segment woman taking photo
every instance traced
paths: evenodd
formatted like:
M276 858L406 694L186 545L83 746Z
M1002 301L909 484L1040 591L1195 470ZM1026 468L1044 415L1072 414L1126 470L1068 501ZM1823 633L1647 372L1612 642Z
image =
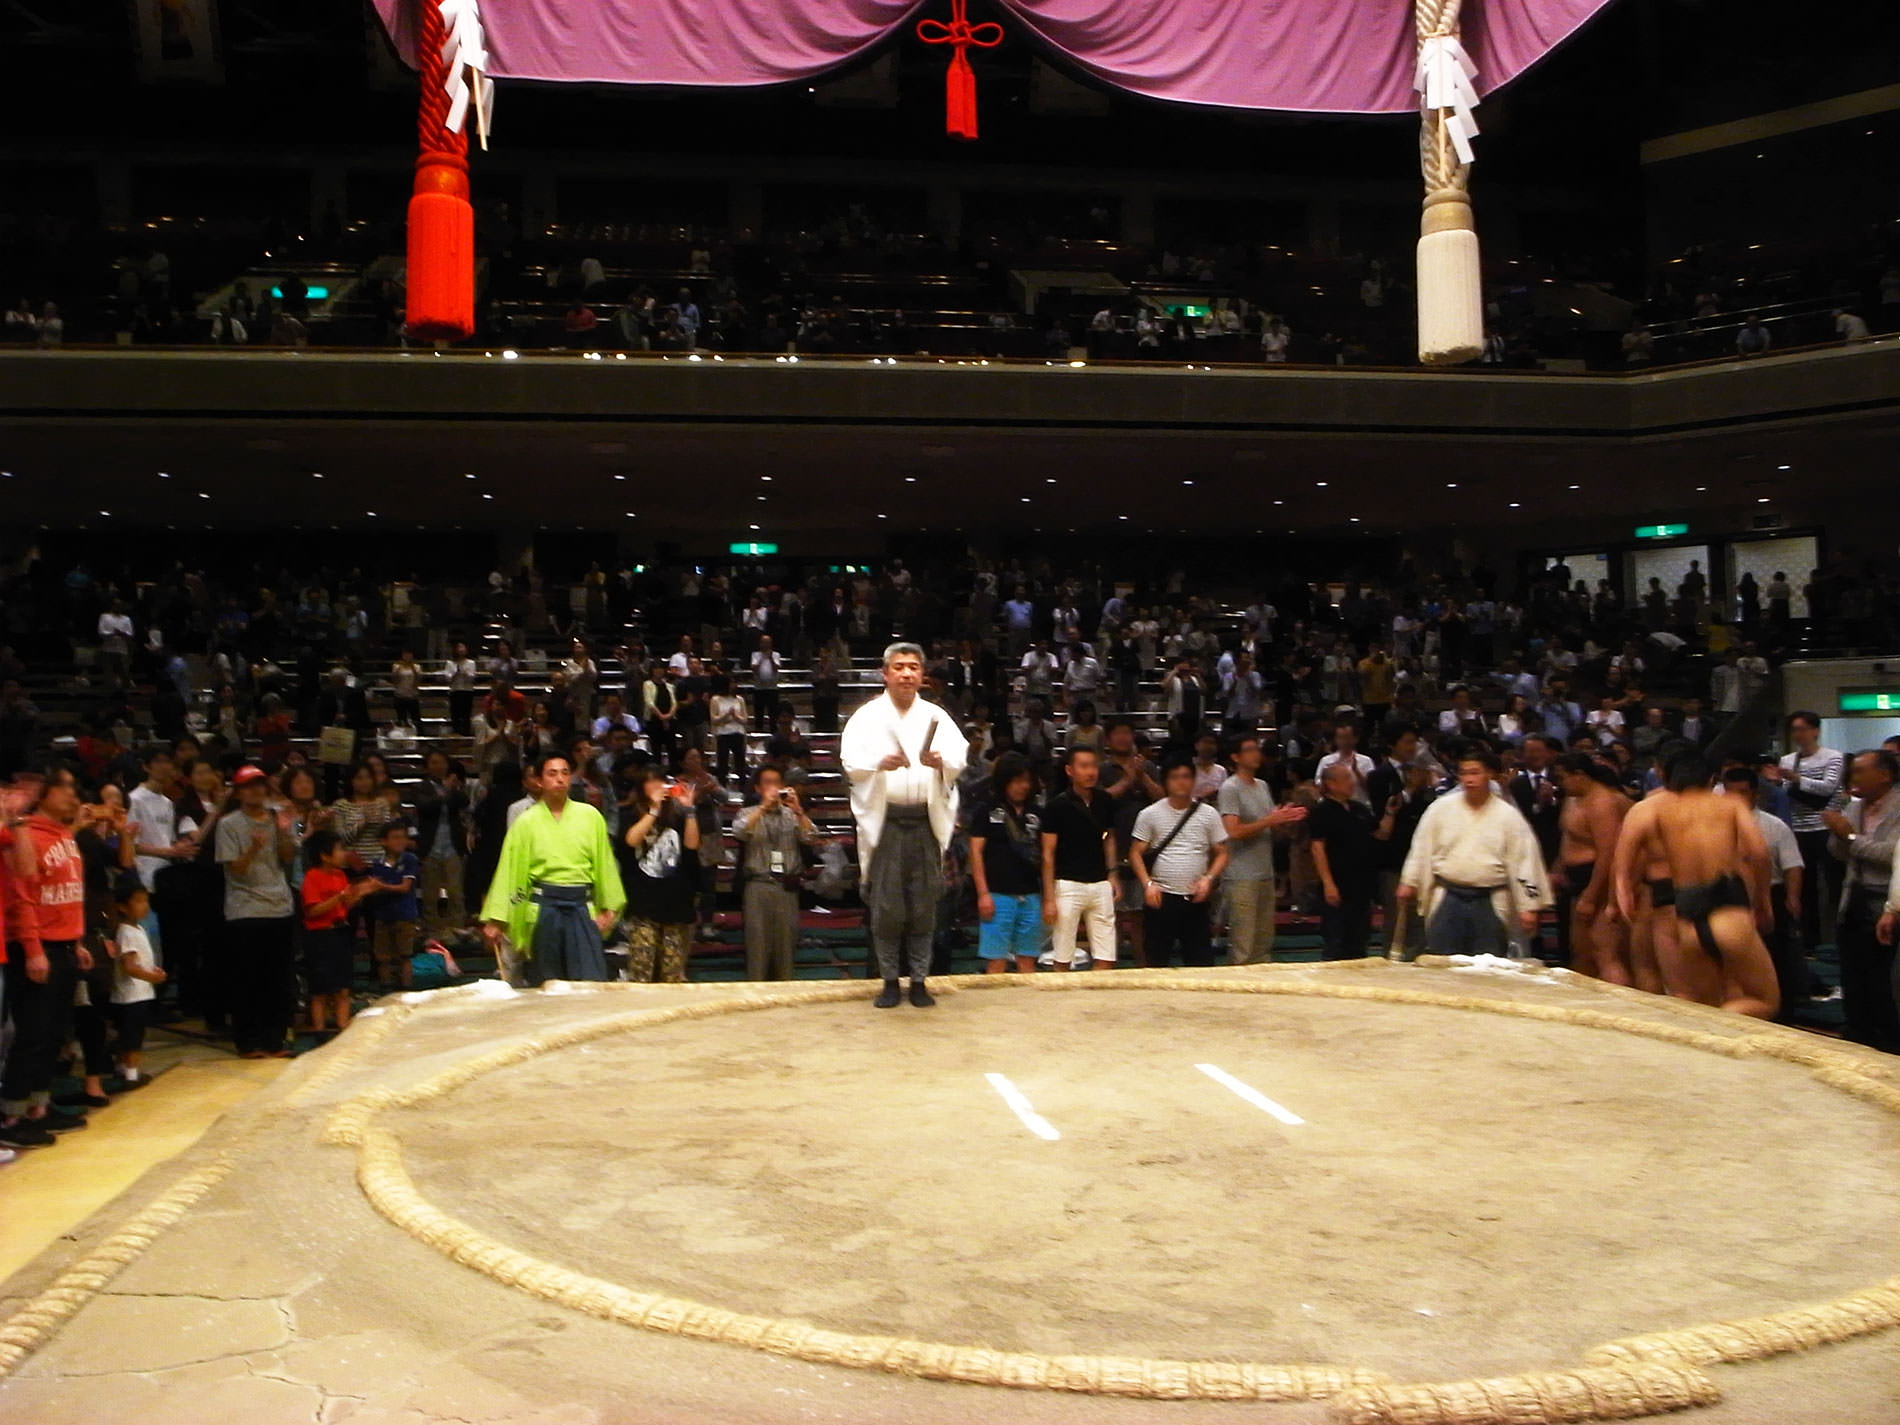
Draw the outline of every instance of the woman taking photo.
M627 923L629 950L628 979L637 983L683 983L692 942L699 883L701 832L697 811L698 786L690 780L670 789L663 771L651 763L641 771L638 791L633 801L638 814L623 837L632 854L626 865Z

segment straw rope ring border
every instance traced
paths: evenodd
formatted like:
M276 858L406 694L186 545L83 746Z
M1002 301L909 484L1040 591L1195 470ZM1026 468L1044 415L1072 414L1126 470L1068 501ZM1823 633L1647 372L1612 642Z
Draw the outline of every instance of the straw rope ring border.
M397 1133L374 1122L386 1110L426 1105L493 1071L593 1040L666 1023L755 1010L863 999L862 985L845 983L766 991L612 1015L520 1040L463 1060L405 1089L376 1088L343 1102L327 1117L324 1142L357 1148L357 1182L375 1210L426 1246L505 1285L598 1318L685 1338L726 1343L819 1364L881 1371L933 1380L1137 1398L1187 1400L1333 1400L1335 1417L1349 1425L1504 1425L1634 1418L1717 1403L1722 1392L1701 1368L1818 1347L1900 1326L1900 1276L1827 1302L1768 1315L1625 1338L1598 1346L1575 1368L1444 1383L1395 1383L1378 1371L1321 1364L1280 1365L1099 1356L1056 1356L825 1330L788 1318L763 1317L622 1286L521 1253L439 1210L420 1193L406 1170ZM1262 974L1245 979L1203 979L1162 971L1131 971L1110 976L962 977L945 988L1026 989L1049 992L1146 990L1303 996L1449 1008L1629 1033L1737 1059L1764 1056L1807 1067L1817 1081L1900 1115L1900 1086L1885 1069L1797 1037L1654 996L1644 999L1725 1033L1576 1006L1532 1003L1372 984L1336 984Z

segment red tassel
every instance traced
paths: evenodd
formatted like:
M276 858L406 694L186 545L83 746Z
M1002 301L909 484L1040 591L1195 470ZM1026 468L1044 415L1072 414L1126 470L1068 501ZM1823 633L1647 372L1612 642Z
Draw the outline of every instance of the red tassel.
M467 338L474 329L474 216L467 194L466 175L432 165L437 174L417 173L417 188L408 205L408 255L405 320L409 337L423 341L455 341ZM438 174L449 179L443 191L423 186Z
M976 84L974 72L967 57L968 47L992 48L1000 44L1004 36L1002 26L990 21L972 27L967 18L967 0L951 0L951 18L947 23L928 19L918 22L917 33L925 43L952 46L952 59L946 75L946 131L949 137L961 140L974 140L978 137Z
M946 75L946 129L948 136L961 140L974 140L978 137L975 76L964 52L960 49L955 55Z

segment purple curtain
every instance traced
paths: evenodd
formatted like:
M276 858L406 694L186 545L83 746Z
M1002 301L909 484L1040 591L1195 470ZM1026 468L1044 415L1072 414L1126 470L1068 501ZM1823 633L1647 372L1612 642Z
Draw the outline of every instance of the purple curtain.
M1414 25L1410 0L1001 0L1013 39L1028 35L1105 83L1159 99L1224 107L1347 113L1413 112ZM494 77L651 85L756 86L812 79L884 43L918 16L946 16L945 0L494 0L482 13ZM1527 69L1610 0L1465 0L1463 42L1478 68L1477 89L1489 93ZM408 12L413 0L375 0L400 52L413 57Z

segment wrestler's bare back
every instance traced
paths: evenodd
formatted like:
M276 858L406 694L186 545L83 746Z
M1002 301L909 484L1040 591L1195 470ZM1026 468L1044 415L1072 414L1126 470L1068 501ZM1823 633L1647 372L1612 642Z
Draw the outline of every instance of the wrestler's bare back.
M1749 885L1754 907L1726 905L1707 915L1707 926L1720 951L1719 958L1703 952L1694 926L1678 916L1671 934L1656 926L1656 946L1670 994L1748 1015L1770 1019L1781 1001L1773 962L1756 929L1756 916L1761 910L1768 848L1745 802L1692 787L1655 800L1653 812L1645 818L1644 840L1666 860L1679 899L1687 888L1702 887L1734 875ZM1631 849L1642 856L1643 845Z
M1730 874L1747 877L1754 861L1766 855L1766 846L1749 808L1739 799L1724 797L1705 790L1688 790L1655 800L1649 839L1678 887L1710 883Z

